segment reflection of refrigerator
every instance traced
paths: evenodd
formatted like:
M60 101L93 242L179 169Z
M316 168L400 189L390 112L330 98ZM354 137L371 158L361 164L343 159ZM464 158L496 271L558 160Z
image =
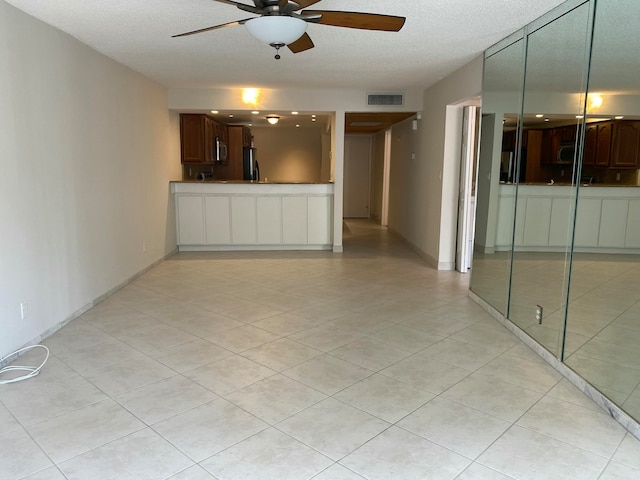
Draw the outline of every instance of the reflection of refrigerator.
M260 180L260 176L259 167L257 160L256 149L252 147L245 147L243 150L243 179L256 182Z
M516 177L516 171L515 152L505 151L501 155L501 167L500 180L509 183L515 183ZM524 147L520 152L519 168L517 170L517 179L519 183L525 182L526 174L526 162L527 152Z
M501 156L500 181L507 182L512 182L513 176L512 170L514 165L513 164L513 158L514 154L510 151L502 151Z

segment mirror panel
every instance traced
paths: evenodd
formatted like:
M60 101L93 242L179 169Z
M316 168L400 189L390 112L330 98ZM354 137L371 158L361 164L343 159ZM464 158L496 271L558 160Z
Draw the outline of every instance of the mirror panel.
M510 231L513 220L513 206L500 201L500 191L507 175L513 175L516 156L516 140L519 123L523 80L524 50L524 41L521 33L520 38L515 37L514 42L485 59L480 145L477 172L476 219L473 262L471 274L471 290L500 312L506 315L508 294L511 241Z
M523 124L521 158L516 182L516 213L509 316L511 320L549 350L560 356L564 329L576 189L575 179L579 174L577 148L584 105L584 95L588 62L590 12L588 4L583 4L528 35L523 110Z
M638 163L640 152L640 64L635 53L640 47L640 3L636 0L617 0L616 2L598 1L596 6L585 132L582 180L578 195L576 234L567 325L566 363L638 421L640 416L640 196Z

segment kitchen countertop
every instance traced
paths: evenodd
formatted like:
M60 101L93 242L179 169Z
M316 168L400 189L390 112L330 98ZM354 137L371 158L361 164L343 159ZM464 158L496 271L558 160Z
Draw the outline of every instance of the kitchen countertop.
M580 186L583 187L608 187L606 188L615 187L638 188L640 185L609 184L601 183L595 183L589 184L585 183L581 183ZM539 183L531 182L523 182L518 185L525 186L561 186L565 187L570 186L574 186L575 184L568 183L564 182L544 183L540 182ZM508 185L512 186L516 185L515 183L505 182L500 182L500 185Z
M256 182L244 180L195 180L190 179L186 180L174 180L169 183L184 183L207 184L244 184L249 185L253 184L258 185L275 185L273 184L292 185L304 184L311 185L333 185L333 182L278 182L262 181Z
M200 181L189 180L185 181L170 181L170 189L172 193L200 194L221 195L231 194L255 196L274 195L318 195L333 194L334 184L330 183L259 182L243 181Z

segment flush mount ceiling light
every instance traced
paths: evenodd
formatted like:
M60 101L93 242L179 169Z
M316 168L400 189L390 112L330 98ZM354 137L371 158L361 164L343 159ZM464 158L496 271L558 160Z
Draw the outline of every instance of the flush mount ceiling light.
M274 125L278 123L280 118L279 116L274 115L270 115L266 117L267 122L272 125Z
M254 37L276 49L276 59L280 59L279 49L296 41L305 33L307 26L307 22L302 19L288 16L273 15L271 16L263 16L250 19L245 23L245 27Z

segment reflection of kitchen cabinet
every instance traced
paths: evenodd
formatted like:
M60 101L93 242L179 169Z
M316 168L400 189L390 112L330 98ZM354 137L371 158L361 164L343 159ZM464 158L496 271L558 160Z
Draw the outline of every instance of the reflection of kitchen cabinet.
M613 128L613 122L600 122L587 124L585 128L585 137L583 159L583 165L605 167L609 166L611 148L611 144Z
M511 152L515 151L516 137L516 130L511 130L507 131L503 131L502 144L502 152L512 151Z
M597 135L598 125L593 123L591 124L587 124L585 128L584 153L583 154L583 165L594 165L595 163L597 144Z
M638 161L640 153L640 122L630 121L624 121L622 122L616 122L613 131L613 138L611 148L611 159L609 163L609 167L618 169L627 168L637 169L639 165Z
M562 144L573 144L576 139L576 135L577 125L569 125L569 126L547 129L543 133L542 147L541 164L554 164L561 163L558 158L558 153L559 149Z
M557 155L561 142L562 144L563 129L559 128L555 128L551 129L547 129L543 131L542 142L542 147L541 164L553 164L557 163Z
M570 125L561 128L561 139L562 143L568 143L575 142L576 136L577 125Z
M613 122L599 122L597 125L597 137L594 164L595 166L604 167L609 166L611 153L611 144L613 128Z
M203 114L180 114L180 121L181 151L181 160L183 164L200 163L213 163L215 160L215 138L220 137L226 143L227 135L226 130L226 126Z

